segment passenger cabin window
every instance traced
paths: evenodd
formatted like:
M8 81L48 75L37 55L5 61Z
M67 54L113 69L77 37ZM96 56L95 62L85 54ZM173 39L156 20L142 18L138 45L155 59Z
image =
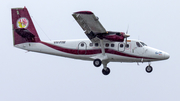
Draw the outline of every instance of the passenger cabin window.
M129 44L126 44L126 48L129 48Z
M98 47L100 45L97 43L95 43L95 46Z
M116 45L112 44L111 43L111 47L114 47Z
M136 44L138 47L142 47L140 43L138 42L136 42Z
M81 43L81 47L84 47L84 43Z
M109 43L106 43L105 46L108 47L109 47Z
M122 44L120 44L120 47L123 48L125 46Z

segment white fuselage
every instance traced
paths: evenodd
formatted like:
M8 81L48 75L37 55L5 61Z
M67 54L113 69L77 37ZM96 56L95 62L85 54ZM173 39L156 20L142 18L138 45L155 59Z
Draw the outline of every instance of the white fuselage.
M38 52L48 54L54 55L71 58L84 60L88 60L92 61L97 58L101 58L102 56L101 46L100 43L92 43L89 39L85 39L83 40L64 40L50 41L32 42L28 42L15 45L15 47L16 47L30 51ZM110 62L148 62L153 61L164 60L169 58L169 54L160 50L149 47L141 44L141 48L137 46L137 42L140 43L140 41L136 40L128 40L127 45L123 42L116 42L104 41L105 55L103 58L106 57L106 60ZM127 47L124 46L126 45Z

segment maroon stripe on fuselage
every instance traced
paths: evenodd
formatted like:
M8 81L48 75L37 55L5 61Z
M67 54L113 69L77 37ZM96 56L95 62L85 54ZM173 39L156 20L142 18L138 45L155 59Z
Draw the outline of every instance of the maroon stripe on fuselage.
M54 45L44 42L41 41L41 43L56 50L67 53L71 54L80 55L90 55L102 53L101 50L101 49L88 50L84 50L72 49L65 48ZM127 57L137 58L150 59L154 59L156 58L142 57L133 55L127 54L117 51L110 49L105 49L105 53L108 53L117 55Z
M47 46L57 50L60 51L67 53L78 55L83 54L88 55L97 54L101 53L101 49L88 50L84 50L72 49L65 48L54 45L44 42L40 42L43 44Z

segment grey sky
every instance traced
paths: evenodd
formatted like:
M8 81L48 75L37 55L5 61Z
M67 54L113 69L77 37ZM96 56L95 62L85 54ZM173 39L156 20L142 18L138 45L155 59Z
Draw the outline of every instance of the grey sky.
M179 27L180 25L180 0L105 0L88 0L90 1L82 0L22 0L0 0L1 4L0 9L1 14L0 18L1 48L0 57L1 55L0 74L0 101L179 101L180 99L180 76L179 59L180 53L179 43L180 31ZM84 35L83 31L71 15L74 12L82 10L89 10L94 12L99 17L100 21L106 30L119 31L126 31L129 24L129 34L131 35L130 39L140 39L150 46L168 52L171 56L169 60L151 63L155 70L150 74L145 73L145 68L149 63L144 63L139 66L135 63L109 63L108 66L111 70L110 75L106 76L101 74L102 67L96 69L91 62L83 61L31 52L28 53L24 50L18 49L13 47L12 29L11 20L11 8L18 7L22 7L26 6L33 17L33 20L41 40L49 40L43 32L43 31L48 35L51 40L62 39L83 39L88 38Z

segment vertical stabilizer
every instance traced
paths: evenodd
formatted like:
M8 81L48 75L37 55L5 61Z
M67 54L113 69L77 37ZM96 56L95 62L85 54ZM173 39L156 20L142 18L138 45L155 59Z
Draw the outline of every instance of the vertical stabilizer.
M15 45L27 42L40 42L40 39L35 28L30 16L26 7L22 8L13 8L11 9L12 17L13 32L14 44Z

